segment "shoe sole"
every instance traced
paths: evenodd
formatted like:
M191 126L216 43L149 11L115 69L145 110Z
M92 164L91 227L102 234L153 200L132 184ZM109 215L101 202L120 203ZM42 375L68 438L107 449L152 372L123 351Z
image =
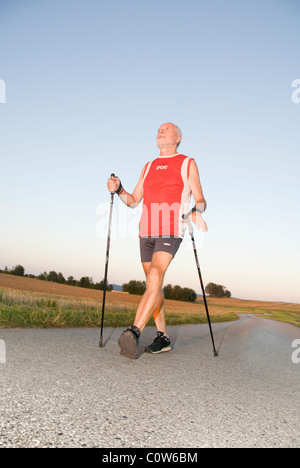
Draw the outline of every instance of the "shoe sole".
M121 355L130 359L135 359L138 347L135 337L133 336L133 332L129 331L124 331L120 337L118 341L118 343L121 349L120 353Z
M170 351L172 350L171 346L168 346L158 351L152 351L146 348L145 351L146 352L152 354L158 354Z

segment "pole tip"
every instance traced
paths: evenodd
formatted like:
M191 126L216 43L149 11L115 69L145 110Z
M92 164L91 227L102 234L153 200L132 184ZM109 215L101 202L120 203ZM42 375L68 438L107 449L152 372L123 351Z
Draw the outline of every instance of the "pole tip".
M214 356L217 357L218 357L218 355L217 351L214 351Z
M99 342L99 347L102 348L103 346L103 340L101 336Z

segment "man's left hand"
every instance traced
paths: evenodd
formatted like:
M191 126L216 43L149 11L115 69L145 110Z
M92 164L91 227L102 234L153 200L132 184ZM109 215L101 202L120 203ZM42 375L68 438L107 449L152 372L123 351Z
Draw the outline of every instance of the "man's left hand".
M203 218L200 212L198 211L196 211L190 215L190 219L194 222L197 228L197 229L201 229L203 232L207 232L208 230L206 223Z

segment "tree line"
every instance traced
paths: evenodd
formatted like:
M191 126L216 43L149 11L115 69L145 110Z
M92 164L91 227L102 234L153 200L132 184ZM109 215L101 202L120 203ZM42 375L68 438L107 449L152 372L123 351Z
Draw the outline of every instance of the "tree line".
M92 289L103 290L104 288L104 280L94 283L92 277L81 277L80 280L76 280L73 276L69 276L66 280L61 272L51 271L49 273L45 272L37 276L30 274L25 274L25 269L22 265L18 265L9 270L6 266L4 270L0 269L0 273L4 273L19 276L23 276L56 283L69 285ZM195 302L197 298L197 294L194 290L187 287L183 288L178 285L173 286L170 283L163 288L165 298L175 300L189 302ZM211 297L215 297L219 298L224 297L231 297L231 292L224 286L209 282L205 288L205 293ZM143 295L146 290L146 281L131 280L127 283L122 283L122 290L131 294ZM108 292L113 289L113 285L107 283L106 287Z
M172 286L170 283L163 288L165 299L171 299L180 301L191 302L195 302L197 298L197 294L194 290L187 287L183 288L178 285ZM146 290L146 283L147 282L143 281L132 280L127 283L122 284L122 290L131 294L143 295ZM231 297L231 292L225 288L225 286L216 284L211 282L206 285L205 289L205 293L212 297Z
M196 302L197 295L195 291L189 288L183 288L177 285L175 287L168 283L163 289L165 298L168 299L179 300L177 301ZM124 283L122 286L123 291L130 293L130 294L143 295L146 290L146 281L131 280L127 283Z
M30 274L25 274L25 270L22 265L18 265L9 270L6 266L4 270L0 270L0 273L11 274L17 276L23 276L56 283L69 285L81 287L85 288L103 290L104 288L104 280L94 283L93 278L89 277L81 277L80 280L76 280L73 276L70 276L66 279L61 272L51 271L48 273L44 272L37 276ZM107 284L107 291L111 291L114 286Z

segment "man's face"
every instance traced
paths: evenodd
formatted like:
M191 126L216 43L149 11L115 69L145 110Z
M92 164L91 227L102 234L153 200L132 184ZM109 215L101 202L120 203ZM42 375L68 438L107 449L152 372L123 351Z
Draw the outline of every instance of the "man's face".
M170 123L166 123L161 126L158 131L157 136L157 145L160 149L162 148L171 147L176 145L180 142L181 138L178 133L177 129L174 125Z

